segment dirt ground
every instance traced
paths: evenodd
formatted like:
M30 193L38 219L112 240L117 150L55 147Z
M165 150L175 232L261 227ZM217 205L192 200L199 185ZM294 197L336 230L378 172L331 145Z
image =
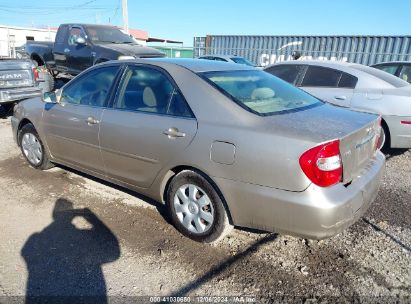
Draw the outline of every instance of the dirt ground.
M279 303L285 302L316 303L360 302L373 303L410 303L411 296L411 150L389 151L386 172L378 197L365 217L342 234L324 241L310 241L288 236L236 229L217 246L199 244L180 235L169 222L162 205L133 193L60 166L44 172L33 169L27 164L13 141L9 119L0 119L0 303L24 302L26 293L33 295L67 296L67 303L90 302L173 302L177 300L204 303L236 302ZM99 297L70 298L70 296L95 296ZM190 298L172 298L176 296L190 296ZM214 296L210 300L201 296Z

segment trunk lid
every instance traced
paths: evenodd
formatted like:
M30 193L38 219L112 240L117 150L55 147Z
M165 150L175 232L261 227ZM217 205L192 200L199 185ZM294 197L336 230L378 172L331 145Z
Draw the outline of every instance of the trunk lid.
M374 157L376 153L376 145L381 132L380 127L380 121L377 116L376 119L367 124L355 131L344 136L340 140L340 150L343 166L343 183L351 182L361 175L361 171L366 167L370 159Z
M34 80L33 81L32 64L30 61L12 60L0 60L0 89L19 88L25 87L29 87L33 86Z
M380 124L378 115L361 112L357 112L325 103L319 106L304 110L283 114L269 116L264 118L268 123L268 131L276 133L286 137L297 138L304 142L304 148L306 150L322 143L336 139L340 139L340 150L343 166L343 183L348 183L355 179L367 165L370 159L374 157L376 152L375 147L380 131Z

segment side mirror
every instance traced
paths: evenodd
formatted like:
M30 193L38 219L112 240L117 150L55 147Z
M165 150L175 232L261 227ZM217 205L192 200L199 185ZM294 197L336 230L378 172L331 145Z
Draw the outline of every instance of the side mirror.
M77 39L76 37L75 43L79 45L84 45L86 44L86 40L82 37L78 37Z
M46 103L50 103L54 104L58 103L58 99L55 92L53 91L49 92L47 92L43 94L43 101Z

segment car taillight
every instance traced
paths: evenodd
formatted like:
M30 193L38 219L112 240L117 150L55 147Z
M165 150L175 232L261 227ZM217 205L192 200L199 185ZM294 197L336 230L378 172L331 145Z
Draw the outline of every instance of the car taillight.
M37 82L39 78L39 73L37 69L37 67L34 67L32 68L34 81L35 81Z
M342 179L343 168L340 153L340 140L335 140L330 142L324 143L308 150L301 155L299 162L302 169L306 176L315 184L322 187L327 187L335 184L341 181Z

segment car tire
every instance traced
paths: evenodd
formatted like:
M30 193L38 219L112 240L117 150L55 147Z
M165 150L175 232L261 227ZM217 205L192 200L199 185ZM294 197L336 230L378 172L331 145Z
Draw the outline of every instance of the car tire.
M19 138L19 144L24 157L31 166L37 169L44 170L50 169L54 166L49 160L48 155L40 138L36 130L33 125L29 123L23 126L19 133L18 140Z
M390 147L391 146L390 139L390 134L388 128L385 123L383 123L381 129L381 141L380 150L384 152L385 151L387 151Z
M211 183L203 175L190 170L184 170L176 175L171 181L167 192L166 201L166 205L172 221L178 231L195 241L207 243L214 243L220 240L230 232L233 226L230 224L227 212L221 196L218 193Z

